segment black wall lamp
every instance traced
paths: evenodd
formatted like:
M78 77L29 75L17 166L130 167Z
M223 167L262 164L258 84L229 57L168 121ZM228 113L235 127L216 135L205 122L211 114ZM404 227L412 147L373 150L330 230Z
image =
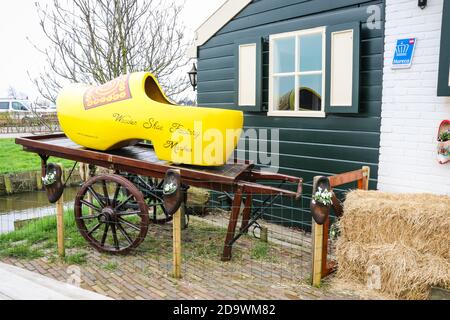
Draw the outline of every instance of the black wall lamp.
M422 9L424 9L427 5L427 0L418 0L418 6Z
M192 68L188 73L190 82L192 86L194 91L196 91L197 83L197 74L198 74L196 65L193 62L193 66Z

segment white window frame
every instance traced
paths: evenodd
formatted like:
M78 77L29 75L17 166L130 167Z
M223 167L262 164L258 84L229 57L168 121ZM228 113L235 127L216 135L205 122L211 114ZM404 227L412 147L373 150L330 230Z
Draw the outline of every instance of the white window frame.
M326 27L314 28L278 34L270 35L269 40L269 54L270 58L269 65L269 109L267 115L269 116L306 117L316 117L323 118L326 116L325 111L325 102L326 66ZM298 102L299 98L299 93L297 89L299 85L298 80L302 75L314 75L316 74L322 74L322 88L321 111L304 111L296 110L292 111L288 110L283 111L275 109L273 101L274 77L277 76L294 76L295 80L295 101ZM298 71L300 64L299 41L299 37L312 34L316 34L321 32L322 36L322 72L314 71L302 72ZM295 37L295 71L288 73L274 73L274 40L281 39L291 37ZM296 103L296 109L298 103Z

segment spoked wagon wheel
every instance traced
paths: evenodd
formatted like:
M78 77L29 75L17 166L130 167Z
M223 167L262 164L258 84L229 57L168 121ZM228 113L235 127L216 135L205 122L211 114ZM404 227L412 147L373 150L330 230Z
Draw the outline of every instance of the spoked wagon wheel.
M102 252L124 254L137 247L144 240L148 230L149 221L148 208L146 204L142 193L128 180L121 176L115 175L103 175L90 178L81 188L76 197L74 207L76 224L80 233L93 247Z
M171 221L173 218L172 216L167 214L163 204L163 184L164 180L151 177L144 177L133 174L127 174L127 178L143 193L145 200L149 208L149 214L151 222L157 224L164 224Z

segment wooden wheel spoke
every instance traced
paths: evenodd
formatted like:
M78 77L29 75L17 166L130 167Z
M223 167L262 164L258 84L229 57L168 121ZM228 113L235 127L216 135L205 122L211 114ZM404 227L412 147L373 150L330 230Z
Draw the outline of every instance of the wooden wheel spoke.
M105 204L98 193L91 187L93 186L89 186L88 189L88 190L94 197L99 203L99 204L103 207L107 206Z
M119 230L130 244L134 243L133 242L130 236L129 235L120 223L120 221L117 225L117 226Z
M106 180L102 180L102 185L104 196L106 200L106 205L110 205L110 201L108 192L107 187Z
M140 231L140 227L120 217L119 216L119 221L124 224L138 231Z
M101 245L104 246L107 236L109 228L109 225L107 224L105 224L105 226L101 241Z
M100 208L89 202L85 200L80 200L81 203L96 211L100 213L101 212L101 208Z
M126 199L113 209L116 210L117 210L122 207L134 197L133 195L129 195Z
M144 184L145 180L134 183L126 178L117 174L106 174L92 177L83 184L76 197L74 206L75 220L78 229L85 240L92 246L101 252L120 254L125 254L142 243L148 231L148 226L150 218L149 206L146 199L138 186L146 186L149 184Z
M111 224L111 229L113 237L114 246L118 251L119 249L120 248L118 239L116 230L116 226L115 224Z
M132 211L126 211L118 213L116 214L119 216L125 216L136 215L136 214L138 215L142 212L139 210L134 210Z
M99 217L101 215L99 214L96 214L92 215L88 215L77 218L81 220L86 220L95 219Z
M88 232L88 235L90 235L96 231L97 230L98 230L101 225L101 223L98 223L92 230Z
M115 205L118 199L119 194L121 187L121 185L117 183L116 186L116 187L113 198L112 202L114 206Z

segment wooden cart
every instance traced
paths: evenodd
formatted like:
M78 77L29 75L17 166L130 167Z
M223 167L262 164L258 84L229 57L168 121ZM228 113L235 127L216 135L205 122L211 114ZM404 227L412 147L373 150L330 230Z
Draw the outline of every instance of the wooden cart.
M53 134L20 138L16 138L16 143L22 145L26 151L38 154L42 160L42 172L44 176L48 158L52 156L111 169L115 174L94 175L82 185L76 197L74 208L76 224L81 234L93 247L102 252L124 254L139 246L146 237L149 223L166 223L173 218L164 211L162 181L168 168L180 170L182 185L199 187L222 192L230 198L232 208L222 258L223 262L230 259L232 246L264 214L264 209L270 207L277 198L283 196L299 199L302 191L302 178L278 174L266 173L255 169L251 162L238 162L218 167L198 167L172 164L158 159L151 145L139 144L112 151L104 152L87 149L74 143L63 134ZM255 210L252 209L252 198L255 194L267 196L261 207ZM278 188L261 184L264 181L280 182ZM240 230L236 233L236 227L240 214L242 218ZM294 184L290 190L285 188L285 183ZM242 211L240 206L245 196L245 205Z

